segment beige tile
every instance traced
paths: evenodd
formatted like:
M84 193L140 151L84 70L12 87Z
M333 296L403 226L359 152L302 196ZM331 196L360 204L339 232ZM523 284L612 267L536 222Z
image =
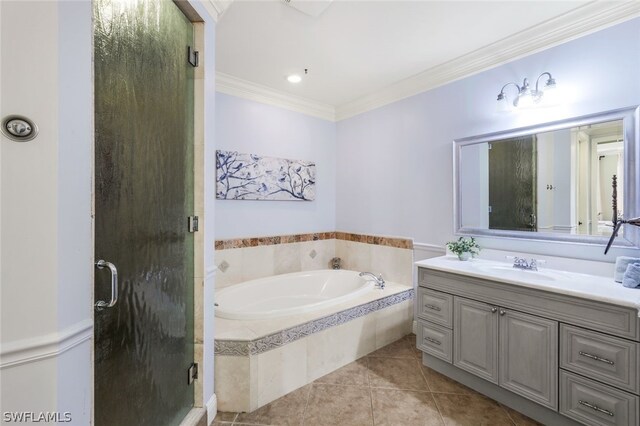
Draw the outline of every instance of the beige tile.
M235 424L247 423L248 424L273 425L299 425L301 424L308 398L312 385L306 385L250 413L240 413L235 420Z
M413 300L407 300L395 305L390 306L376 312L376 348L380 348L405 336L411 332L413 319Z
M518 426L544 426L538 422L511 408L501 404L502 408L506 411L511 420Z
M396 248L387 246L377 245L371 245L371 266L375 273L382 273L386 280L408 285L412 285L413 258L413 254L412 250Z
M216 355L214 364L215 392L218 402L218 407L221 411L232 412L250 411L257 407L257 399L255 390L257 386L256 376L257 374L257 365L255 357L247 357L225 356Z
M334 250L335 256L341 258L342 262L342 269L354 269L349 265L348 258L348 242L344 240L340 240L336 239L334 245Z
M326 426L330 425L351 426L371 426L373 423L371 403L370 389L358 387L320 384L313 384L306 410L304 418L304 426Z
M194 407L204 407L206 403L203 399L203 383L202 376L194 381L192 385L194 388ZM194 344L194 362L200 366L204 366L203 351L203 344Z
M266 245L264 246L260 246L244 248L242 254L242 280L245 281L274 275L274 262L275 245Z
M426 382L420 371L420 365L416 359L390 358L379 358L369 357L369 377L371 387L400 389L424 391L428 391L428 387Z
M438 393L468 394L476 393L473 390L426 366L422 365L421 366L422 371L431 392Z
M346 262L348 266L348 269L359 271L372 271L371 256L371 249L372 245L368 244L348 241L347 244L347 249Z
M408 342L415 357L421 360L422 356L422 351L419 349L417 347L416 335L412 333L405 337L405 340Z
M300 243L287 243L285 244L280 244L274 245L274 274L283 274L301 271L300 250Z
M373 357L401 358L407 358L414 359L416 358L413 350L410 345L409 341L403 337L375 351L368 356Z
M292 391L307 384L307 340L304 338L290 343L285 346L270 350L256 356L258 363L258 371L257 392L258 406L263 406Z
M306 271L311 270L326 269L330 268L329 263L331 259L335 256L335 240L330 239L326 240L307 241L299 243L299 249L301 265L301 270ZM312 251L316 251L314 256L310 255Z
M216 421L225 422L232 422L236 419L237 413L233 412L226 412L218 411L215 418Z
M307 371L310 382L367 354L375 349L375 317L370 314L306 337L308 344Z
M371 389L374 423L376 426L380 425L399 426L440 426L444 424L431 394L427 392L422 392L403 390L381 389Z
M194 312L194 343L203 343L204 339L204 278L194 278L194 306L193 304Z
M215 259L215 265L219 268L216 272L215 286L217 290L241 282L243 279L243 249L239 248L233 248L235 249L216 250L214 255ZM228 265L226 269L220 267L225 261Z
M364 357L344 366L324 376L317 379L315 383L358 386L363 387L369 387L368 368L368 359Z
M444 420L446 425L465 426L512 426L513 424L510 419L505 410L496 402L479 394L465 395L438 393L434 393L433 396Z

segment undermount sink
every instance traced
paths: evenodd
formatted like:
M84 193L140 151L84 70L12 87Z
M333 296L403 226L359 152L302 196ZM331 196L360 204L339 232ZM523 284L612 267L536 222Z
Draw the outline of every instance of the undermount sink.
M472 266L480 272L484 272L499 277L520 279L524 278L532 280L551 281L556 281L560 278L555 273L544 271L526 270L514 268L506 265L490 265L478 263Z

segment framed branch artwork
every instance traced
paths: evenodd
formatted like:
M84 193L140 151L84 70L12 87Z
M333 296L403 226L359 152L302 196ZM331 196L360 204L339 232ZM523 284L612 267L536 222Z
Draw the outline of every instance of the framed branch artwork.
M251 154L245 154L234 151L227 151L217 150L216 155L216 198L227 200L278 200L313 201L315 197L316 167L314 162L270 157Z

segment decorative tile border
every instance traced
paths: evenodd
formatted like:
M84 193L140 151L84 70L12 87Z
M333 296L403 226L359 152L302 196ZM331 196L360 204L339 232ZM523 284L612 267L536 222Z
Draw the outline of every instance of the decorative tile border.
M215 250L219 250L235 248L240 248L272 245L290 243L321 240L332 239L336 238L336 232L323 232L321 233L298 234L292 235L252 238L239 239L219 240L215 240Z
M405 291L347 309L327 316L285 329L252 341L215 340L215 355L234 356L245 356L256 355L285 345L292 342L335 326L343 324L352 320L382 309L414 298L414 288Z
M387 246L406 249L413 249L413 240L405 238L398 238L377 236L342 232L337 231L335 232L327 232L289 235L266 237L237 239L221 240L215 240L215 250L219 250L281 244L290 243L331 239L336 239L370 244Z

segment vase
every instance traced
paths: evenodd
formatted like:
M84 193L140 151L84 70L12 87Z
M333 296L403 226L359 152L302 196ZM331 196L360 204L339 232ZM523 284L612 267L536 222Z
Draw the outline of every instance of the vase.
M467 261L472 258L472 253L468 252L464 252L459 254L458 255L459 260L463 261Z

